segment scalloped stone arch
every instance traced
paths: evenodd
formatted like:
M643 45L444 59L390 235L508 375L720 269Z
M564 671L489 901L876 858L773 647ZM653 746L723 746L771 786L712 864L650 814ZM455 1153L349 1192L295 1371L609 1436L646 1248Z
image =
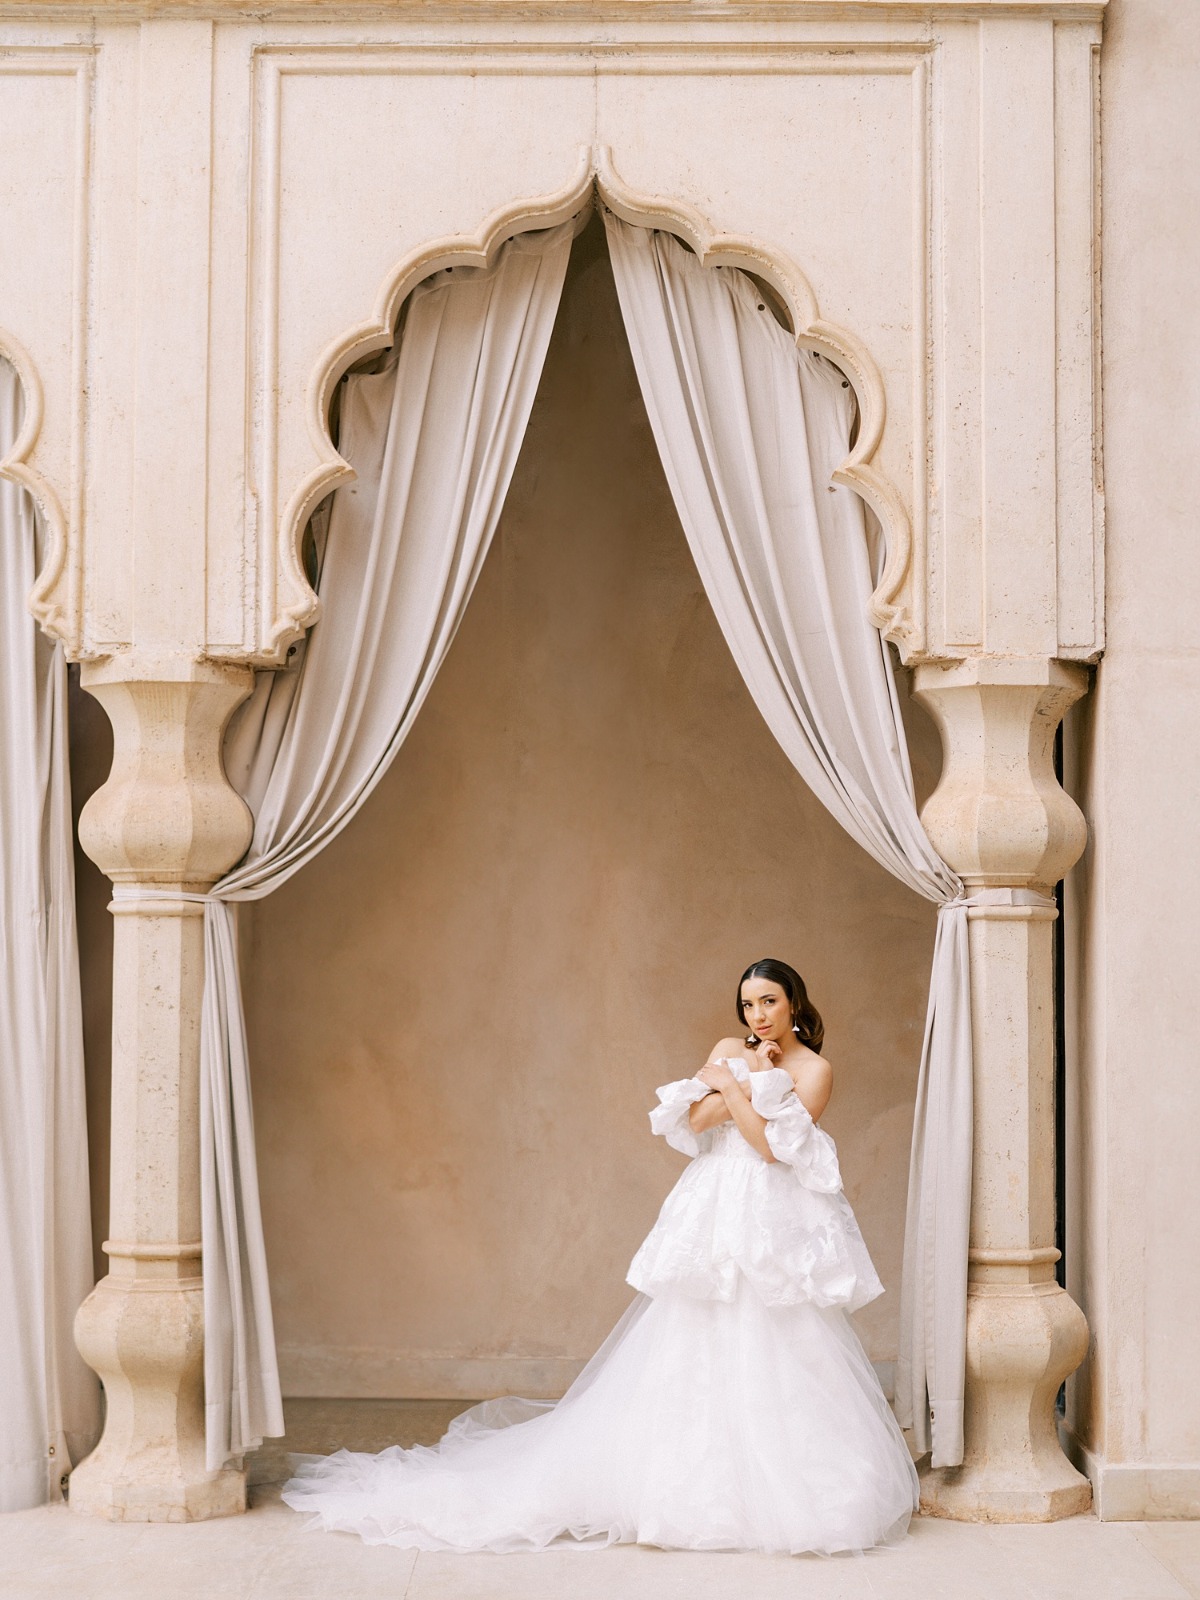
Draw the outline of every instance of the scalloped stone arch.
M789 311L797 345L822 352L841 369L853 387L859 407L859 430L851 451L832 477L861 496L884 528L885 567L870 602L871 620L890 638L901 642L911 631L909 610L900 597L911 564L912 542L908 513L897 487L874 463L887 417L883 380L868 351L852 333L821 318L815 295L802 270L786 255L756 241L716 230L698 211L683 202L635 193L619 178L607 147L583 148L573 179L556 194L512 203L492 213L474 234L433 240L402 258L380 288L373 315L348 330L321 354L306 394L306 421L320 461L290 497L280 523L281 554L293 592L304 597L278 618L270 643L281 652L319 615L319 601L304 575L301 551L304 529L315 507L339 484L354 480L354 469L334 447L328 423L335 386L351 366L393 343L401 303L416 284L438 270L457 265L486 266L503 243L518 233L555 226L585 211L598 199L624 222L672 232L685 241L704 265L727 265L750 272L770 285Z
M48 481L28 461L40 432L44 413L43 389L35 365L21 343L0 326L0 358L6 359L16 372L21 385L24 411L20 432L8 454L0 459L0 476L28 492L38 509L46 533L45 556L26 604L43 630L72 650L78 646L75 606L50 598L58 592L67 561L66 520L59 501Z

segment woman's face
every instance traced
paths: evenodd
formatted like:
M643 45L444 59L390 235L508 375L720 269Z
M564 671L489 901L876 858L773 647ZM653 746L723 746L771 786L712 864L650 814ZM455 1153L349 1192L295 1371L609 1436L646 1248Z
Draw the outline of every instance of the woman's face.
M742 983L741 994L746 1026L761 1040L781 1041L790 1032L793 1020L788 996L781 986L763 978L751 978Z

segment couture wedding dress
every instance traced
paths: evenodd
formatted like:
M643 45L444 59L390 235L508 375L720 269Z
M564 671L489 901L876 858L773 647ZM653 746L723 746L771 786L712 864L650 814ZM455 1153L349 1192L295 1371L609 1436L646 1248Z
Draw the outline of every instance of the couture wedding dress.
M660 1087L651 1128L692 1159L630 1267L628 1281L640 1293L584 1371L558 1403L506 1399L484 1402L456 1419L438 1446L293 1458L299 1464L282 1497L325 1529L352 1531L368 1542L442 1551L531 1551L560 1540L590 1546L635 1542L677 1549L829 1553L867 1548L903 1536L917 1499L917 1479L905 1442L846 1314L883 1292L842 1187L834 1143L803 1108L783 1067L751 1072L745 1060L728 1060L762 1117L775 1163L764 1161L731 1122L696 1136L687 1121L690 1106L710 1091L695 1078Z

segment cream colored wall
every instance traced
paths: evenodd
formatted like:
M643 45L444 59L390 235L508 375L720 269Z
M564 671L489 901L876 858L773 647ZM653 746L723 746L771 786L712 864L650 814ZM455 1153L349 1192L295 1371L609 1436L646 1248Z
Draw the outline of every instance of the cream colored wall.
M1102 63L1104 374L1108 648L1092 695L1074 716L1071 781L1092 823L1089 849L1071 877L1068 907L1071 1056L1068 1268L1094 1334L1090 1358L1073 1386L1071 1420L1089 1451L1103 1516L1200 1515L1200 1387L1196 1382L1200 1304L1200 1215L1194 1199L1200 1115L1200 1030L1197 1023L1200 767L1199 539L1200 333L1196 289L1200 244L1200 125L1195 110L1200 71L1200 9L1171 0L1113 0L1108 11Z
M795 962L824 1013L839 1083L828 1123L840 1143L849 1190L890 1293L861 1319L873 1356L893 1358L908 1137L934 923L932 909L895 883L834 826L791 770L749 701L704 598L666 488L632 370L603 243L595 229L578 242L547 368L501 528L461 633L406 748L357 821L305 872L245 916L243 945L263 1194L285 1393L474 1395L508 1387L551 1393L562 1387L630 1299L623 1271L682 1162L647 1133L654 1085L692 1071L734 1022L730 999L743 966L769 952ZM914 711L915 755L924 789L933 779L937 736Z

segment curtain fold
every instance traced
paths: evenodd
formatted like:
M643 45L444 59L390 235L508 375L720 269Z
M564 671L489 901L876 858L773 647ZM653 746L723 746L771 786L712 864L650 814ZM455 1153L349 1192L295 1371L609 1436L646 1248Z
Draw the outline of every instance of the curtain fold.
M82 1024L75 917L73 846L67 741L66 666L62 648L40 632L26 606L40 556L37 520L29 496L8 481L0 481L0 1511L26 1508L59 1496L59 1478L94 1444L99 1422L99 1384L73 1347L73 1315L93 1284ZM0 458L9 452L19 433L22 410L19 379L11 364L0 358Z
M402 338L388 370L345 380L339 449L357 469L357 481L334 494L320 575L321 616L287 670L262 673L225 740L226 770L255 815L253 839L245 858L206 897L206 980L201 1029L202 1223L204 1258L207 1459L210 1470L284 1430L257 1182L246 1034L237 964L235 903L265 897L313 858L351 819L385 773L407 735L451 644L487 554L523 439L559 303L573 231L572 223L509 240L488 269L450 268L419 285L408 299Z
M919 821L894 678L885 641L868 619L868 603L882 566L881 534L856 494L830 480L848 453L853 397L840 372L821 357L798 350L747 276L730 267L706 268L671 234L631 227L607 212L605 218L619 298L645 403L673 497L704 586L732 654L766 722L802 777L843 828L897 878L940 907L919 1078L906 1225L897 1413L938 1467L961 1463L972 1117L972 1062L966 900L961 882L935 851Z

